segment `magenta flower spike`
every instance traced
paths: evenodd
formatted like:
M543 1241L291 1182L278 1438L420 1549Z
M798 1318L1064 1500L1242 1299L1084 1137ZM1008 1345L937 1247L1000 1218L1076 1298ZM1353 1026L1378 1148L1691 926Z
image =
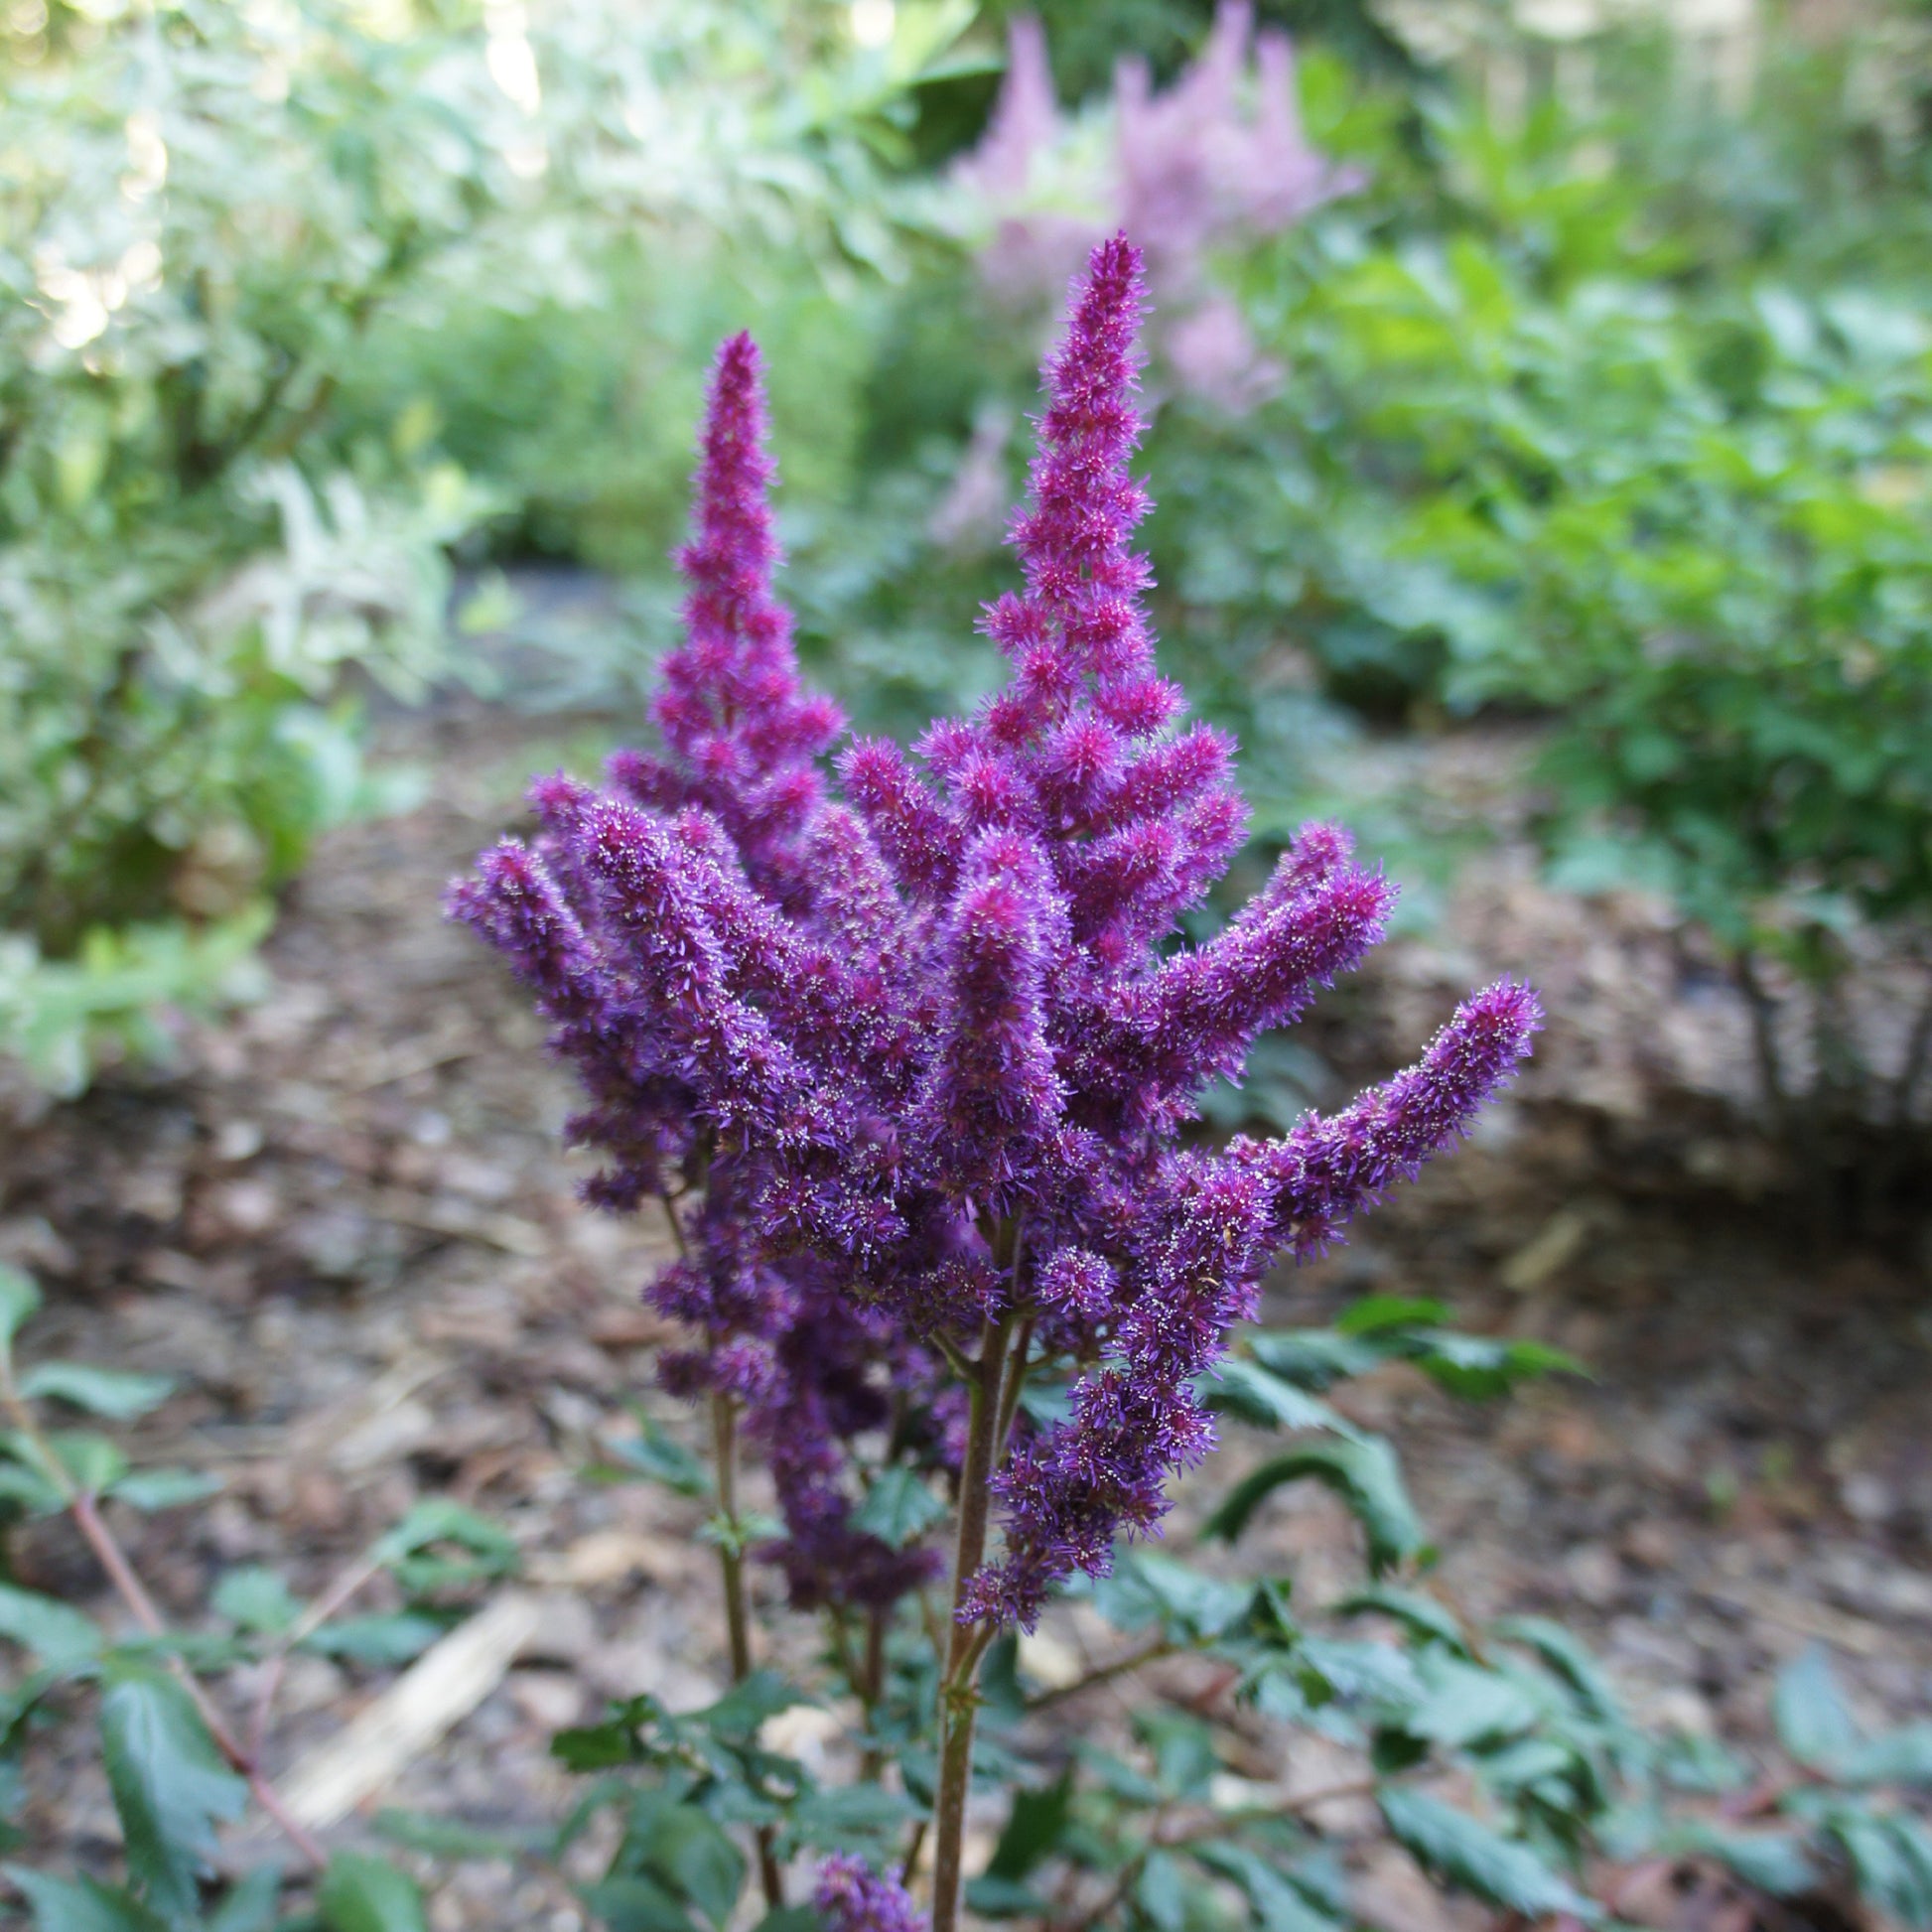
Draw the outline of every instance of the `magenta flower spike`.
M591 1096L572 1130L609 1161L589 1197L617 1210L663 1198L683 1252L645 1291L690 1336L660 1364L667 1386L710 1403L767 1461L785 1532L765 1548L797 1605L889 1606L943 1565L931 1542L871 1535L859 1511L882 1450L912 1475L980 1497L953 1549L953 1613L960 1633L1033 1621L1057 1584L1106 1571L1120 1539L1158 1533L1172 1477L1209 1451L1214 1431L1196 1396L1277 1258L1316 1252L1393 1184L1455 1141L1527 1051L1540 1015L1528 990L1506 981L1465 1002L1411 1070L1273 1141L1187 1139L1205 1082L1237 1075L1258 1035L1291 1024L1382 935L1395 891L1333 825L1304 827L1264 889L1207 943L1175 945L1176 920L1201 904L1241 842L1245 818L1226 736L1186 718L1183 694L1158 671L1137 528L1151 501L1134 475L1142 259L1119 235L1095 247L1047 365L1029 496L1010 526L1022 581L982 615L1010 665L1007 684L970 717L936 722L910 751L877 739L843 747L834 797L821 766L838 714L802 690L779 603L756 349L741 336L721 349L707 410L682 644L665 663L658 754L618 754L602 792L555 777L535 787L536 847L497 846L450 901L526 983ZM904 1897L856 1863L832 1863L820 1903L829 1924L897 1925ZM1066 1385L1064 1420L1035 1426L1016 1398L1031 1374ZM978 1668L965 1634L949 1670ZM1221 68L1240 54L1225 26Z

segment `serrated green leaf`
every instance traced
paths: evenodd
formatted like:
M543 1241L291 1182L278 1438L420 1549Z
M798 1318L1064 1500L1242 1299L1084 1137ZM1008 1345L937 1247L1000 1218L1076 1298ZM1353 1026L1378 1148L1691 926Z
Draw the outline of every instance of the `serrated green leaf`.
M126 1422L143 1416L164 1402L174 1387L173 1378L105 1369L90 1364L63 1361L42 1361L21 1377L21 1393L32 1399L56 1398L69 1405L105 1419Z
M427 1921L420 1892L414 1881L382 1858L344 1851L332 1857L317 1893L318 1908L329 1932L427 1932Z
M894 1550L903 1549L946 1513L946 1503L911 1470L896 1466L882 1472L850 1519L854 1530L876 1537Z
M85 1876L71 1882L15 1865L5 1866L6 1877L25 1895L34 1912L34 1932L169 1932L168 1923L122 1889L104 1886Z
M103 1642L100 1631L85 1614L61 1600L0 1583L0 1636L24 1647L52 1670L63 1670L100 1654Z
M290 1628L301 1614L301 1606L280 1575L264 1567L252 1566L228 1572L221 1578L212 1594L211 1606L218 1615L243 1629L262 1634L275 1634Z
M1233 1543L1240 1536L1263 1501L1285 1483L1311 1478L1327 1484L1346 1501L1366 1533L1370 1566L1377 1574L1409 1560L1426 1560L1431 1551L1409 1497L1394 1450L1378 1438L1356 1441L1311 1442L1267 1461L1234 1488L1204 1525L1204 1533Z
M0 1263L0 1355L4 1355L21 1328L42 1306L42 1295L37 1283L22 1271L8 1264Z
M1522 1844L1507 1840L1466 1814L1426 1794L1394 1787L1380 1793L1381 1810L1392 1834L1424 1866L1443 1881L1467 1890L1497 1906L1535 1918L1562 1912L1592 1923L1602 1917L1601 1910Z
M197 1907L196 1873L214 1850L214 1822L238 1817L246 1798L246 1783L226 1765L184 1687L172 1677L153 1668L116 1666L106 1680L99 1719L103 1760L125 1843L130 1874L147 1902L165 1914L187 1914Z
M220 1491L224 1485L220 1477L209 1472L176 1468L159 1468L134 1471L114 1481L103 1493L143 1513L153 1513L202 1501Z
M1773 1698L1773 1715L1780 1741L1791 1756L1808 1767L1829 1772L1858 1748L1863 1739L1841 1692L1828 1656L1821 1645L1811 1644L1778 1677Z

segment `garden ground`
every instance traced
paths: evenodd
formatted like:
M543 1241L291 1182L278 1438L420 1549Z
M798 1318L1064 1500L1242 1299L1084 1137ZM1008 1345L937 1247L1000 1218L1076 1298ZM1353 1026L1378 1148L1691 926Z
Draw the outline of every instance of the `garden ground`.
M582 1167L557 1149L568 1087L540 1052L541 1030L492 963L438 915L442 884L512 817L521 775L568 735L463 709L412 731L431 782L416 812L333 836L301 883L271 948L273 991L230 1026L188 1029L173 1077L113 1081L20 1133L0 1176L0 1256L33 1269L50 1292L32 1350L175 1375L179 1393L135 1434L136 1460L186 1463L223 1478L211 1506L123 1525L156 1597L192 1626L223 1571L263 1563L312 1595L420 1495L447 1492L511 1529L525 1553L522 1579L502 1587L504 1644L393 1750L376 1735L390 1675L298 1656L281 1691L272 1768L349 1834L382 1805L518 1830L556 1820L573 1794L545 1753L549 1731L640 1689L685 1706L719 1687L723 1644L709 1565L689 1540L700 1510L653 1487L581 1479L638 1403L681 1427L649 1379L659 1326L636 1293L660 1249L656 1227L592 1218L572 1198ZM1328 1068L1337 1087L1395 1066L1448 1012L1457 989L1509 967L1540 981L1555 1016L1535 1071L1481 1138L1390 1204L1343 1250L1273 1283L1272 1318L1318 1321L1364 1290L1441 1297L1461 1325L1555 1341L1589 1367L1487 1408L1460 1407L1401 1369L1344 1391L1342 1406L1395 1434L1428 1522L1449 1552L1434 1586L1472 1613L1552 1612L1589 1636L1638 1710L1747 1746L1763 1735L1773 1670L1812 1641L1829 1647L1861 1712L1893 1723L1932 1711L1932 1341L1924 1254L1868 1252L1796 1233L1756 1150L1725 1129L1721 1098L1745 1064L1741 1022L1714 979L1640 900L1579 901L1538 888L1513 833L1518 739L1477 730L1434 742L1410 775L1446 812L1483 817L1497 833L1428 934L1393 941L1341 1011L1383 1060ZM1310 1613L1356 1581L1352 1526L1313 1491L1284 1493L1242 1559L1281 1558ZM49 1756L30 1769L32 1842L84 1864L110 1851L115 1826L97 1768ZM431 1912L437 1928L576 1922L555 1878L472 1865L447 1878ZM103 1592L66 1519L21 1538L21 1581L85 1600ZM1432 1932L1447 1910L1392 1863L1367 1893L1388 1932ZM1660 1922L1736 1925L1735 1901L1698 1887L1625 1907ZM1070 1613L1050 1622L1024 1661L1046 1680L1075 1666L1085 1630ZM1268 1762L1261 1740L1253 1775L1326 1784L1333 1765ZM346 1757L327 1753L359 1713ZM1231 1458L1262 1452L1231 1430Z

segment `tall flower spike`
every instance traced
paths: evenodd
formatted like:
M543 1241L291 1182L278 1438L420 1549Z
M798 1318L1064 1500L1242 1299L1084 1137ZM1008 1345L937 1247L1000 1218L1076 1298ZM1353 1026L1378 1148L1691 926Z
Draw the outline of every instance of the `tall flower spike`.
M758 884L795 888L798 859L791 846L811 818L823 791L813 763L842 730L843 718L828 697L804 691L798 678L789 614L772 593L771 576L781 559L767 497L777 470L769 455L759 353L750 335L740 333L720 346L708 391L691 537L676 556L689 590L683 607L686 640L663 663L663 687L651 708L672 755L673 784L655 764L631 755L612 775L640 801L663 809L680 802L700 802L723 819Z
M774 560L755 352L742 338L724 347L712 389L688 574L688 639L666 666L663 758L618 757L604 792L552 777L534 787L538 848L498 847L451 902L525 978L591 1096L578 1128L613 1161L593 1192L612 1208L674 1196L684 1252L649 1291L694 1342L660 1362L667 1387L742 1406L745 1440L765 1452L787 1534L759 1553L783 1568L796 1601L883 1608L934 1568L929 1550L891 1548L856 1525L884 1422L898 1469L1002 1501L1002 1538L955 1590L956 1616L1030 1623L1056 1583L1109 1567L1117 1541L1158 1530L1170 1480L1212 1447L1212 1424L1195 1397L1277 1256L1318 1250L1383 1190L1454 1141L1527 1050L1538 1013L1529 992L1507 981L1468 1000L1412 1068L1332 1114L1213 1155L1182 1142L1204 1080L1237 1072L1257 1033L1287 1024L1380 935L1393 891L1332 826L1305 827L1266 888L1211 941L1176 945L1178 915L1199 905L1242 834L1229 742L1185 720L1180 692L1154 669L1146 562L1131 545L1149 498L1132 473L1141 259L1122 237L1097 248L1047 368L1029 501L1012 528L1025 582L984 614L1013 668L1006 688L969 718L935 723L910 755L884 741L854 743L841 759L845 803L827 801L815 759L832 714L799 691L784 616L769 594ZM1017 1427L1003 1470L956 1370L1010 1316L1027 1320L1033 1354L1074 1385L1065 1421ZM895 1931L903 1896L857 1864L831 1867L824 1913L846 1932Z

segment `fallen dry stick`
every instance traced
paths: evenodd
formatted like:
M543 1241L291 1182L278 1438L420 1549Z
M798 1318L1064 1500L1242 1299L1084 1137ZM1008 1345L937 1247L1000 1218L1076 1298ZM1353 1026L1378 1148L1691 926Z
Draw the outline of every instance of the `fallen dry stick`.
M325 1831L390 1783L416 1757L429 1748L491 1693L543 1622L542 1598L524 1590L504 1593L434 1646L338 1734L294 1767L282 1785L283 1801L293 1816L310 1829Z

